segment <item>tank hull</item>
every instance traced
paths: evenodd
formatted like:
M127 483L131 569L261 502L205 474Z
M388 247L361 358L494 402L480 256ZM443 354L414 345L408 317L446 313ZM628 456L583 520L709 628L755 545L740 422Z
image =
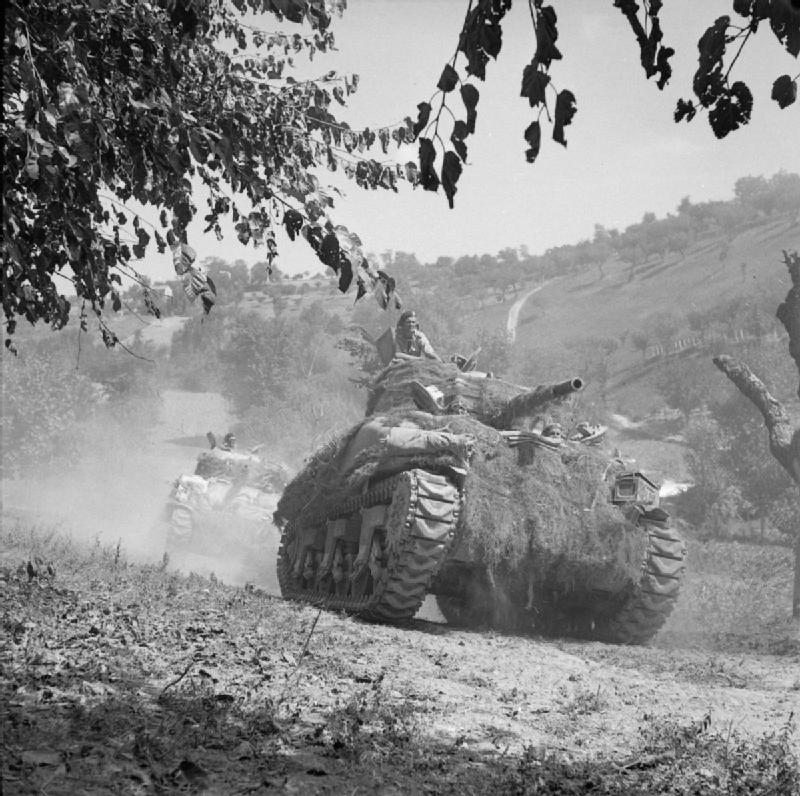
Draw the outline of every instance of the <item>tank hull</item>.
M685 546L658 505L658 486L641 473L624 471L619 461L602 453L596 444L543 439L525 423L524 413L544 411L581 386L579 378L530 390L493 379L469 379L448 365L406 361L390 365L374 385L366 420L312 456L307 465L286 488L275 512L275 523L283 530L277 570L283 596L378 621L399 622L411 619L428 594L435 595L445 618L452 624L551 635L567 635L619 643L645 643L659 630L678 598L685 560Z

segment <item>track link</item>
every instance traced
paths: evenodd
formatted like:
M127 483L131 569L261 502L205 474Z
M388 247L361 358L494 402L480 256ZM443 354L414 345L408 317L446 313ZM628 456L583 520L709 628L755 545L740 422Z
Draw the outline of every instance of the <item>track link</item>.
M425 598L430 584L441 566L455 534L461 503L460 489L447 476L420 469L413 469L381 481L361 496L348 499L328 515L308 518L301 526L291 521L283 532L278 557L278 576L282 595L287 599L307 602L325 608L344 611L378 621L399 622L412 618ZM357 521L362 509L386 506L385 518L369 542L369 549L356 551L369 560L369 574L363 573L360 587L353 581L355 570L349 572L347 568L354 554L352 535L330 542L331 520ZM327 546L344 573L335 581L322 564Z
M643 644L652 638L663 625L677 602L685 566L685 544L676 531L647 524L649 539L643 575L638 585L624 601L620 610L597 628L596 638L614 643L631 644Z

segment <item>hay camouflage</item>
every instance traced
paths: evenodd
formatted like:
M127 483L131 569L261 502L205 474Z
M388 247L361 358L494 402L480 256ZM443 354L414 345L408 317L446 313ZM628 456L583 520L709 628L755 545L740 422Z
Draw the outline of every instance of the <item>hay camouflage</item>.
M658 504L658 487L642 473L626 471L622 462L586 445L530 428L534 419L548 418L551 429L560 429L560 400L582 387L580 379L528 389L502 380L462 372L453 364L417 359L392 362L374 381L364 421L317 452L284 491L275 513L275 523L283 530L277 571L283 596L394 623L413 617L428 593L433 595L450 623L589 637L624 643L643 643L656 633L676 602L684 566L684 545Z

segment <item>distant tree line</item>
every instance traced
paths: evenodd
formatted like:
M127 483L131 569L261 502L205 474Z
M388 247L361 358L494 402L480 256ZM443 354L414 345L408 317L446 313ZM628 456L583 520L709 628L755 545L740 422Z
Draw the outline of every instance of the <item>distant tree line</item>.
M684 258L691 247L713 240L720 240L719 255L725 256L729 242L742 231L774 220L797 224L800 211L800 175L781 171L771 177L745 176L735 182L733 200L693 203L685 196L675 211L660 219L649 211L637 222L620 231L596 223L593 238L549 248L541 254L532 254L526 246L506 247L495 254L467 254L457 257L441 256L434 262L421 262L414 253L388 250L380 255L380 267L397 281L400 294L406 301L411 294L419 301L422 287L438 297L444 292L473 309L518 298L526 286L559 276L576 276L593 268L602 280L610 263L627 264L629 280L635 278L640 267L663 262L669 255ZM231 263L219 257L204 258L202 265L217 289L217 304L237 304L249 293L259 293L280 312L286 305L284 300L319 289L335 291L336 277L331 272L304 279L302 275L288 276L274 262L270 269L266 261L249 266L241 259ZM166 281L170 289L170 298L157 295L151 285L132 285L123 296L124 303L144 313L153 301L162 314L188 314L189 308L180 280Z
M652 211L645 213L642 220L621 231L596 224L593 238L550 248L540 255L531 254L526 246L504 248L496 254L475 254L456 257L439 257L435 263L421 263L414 254L388 251L382 255L383 266L398 280L401 293L424 284L440 296L440 289L480 307L496 302L518 297L526 285L561 276L574 276L595 268L599 279L605 278L605 268L611 261L629 265L628 279L636 278L637 268L651 262L663 262L670 254L684 258L691 247L712 239L722 239L722 250L740 232L773 220L796 224L800 222L800 175L781 171L770 177L744 177L735 182L733 200L692 203L688 196L682 199L675 212L659 220Z

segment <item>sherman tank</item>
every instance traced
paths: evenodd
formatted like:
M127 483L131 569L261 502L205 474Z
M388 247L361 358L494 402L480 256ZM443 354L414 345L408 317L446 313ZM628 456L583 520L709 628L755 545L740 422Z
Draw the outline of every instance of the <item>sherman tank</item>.
M584 386L580 377L527 389L487 374L461 371L455 364L413 358L393 360L373 381L364 420L313 454L282 494L274 518L282 533L277 565L282 596L381 622L400 623L413 617L428 594L433 595L449 624L598 639L618 643L644 643L658 631L676 603L684 568L685 547L659 503L657 482L596 444L585 444L563 429L568 417L564 399Z
M199 454L194 473L180 475L173 484L165 509L167 525L166 548L172 554L184 552L212 552L224 549L257 550L265 534L272 530L272 516L277 500L277 496L288 481L288 471L282 465L264 460L254 453L246 453L214 447Z

